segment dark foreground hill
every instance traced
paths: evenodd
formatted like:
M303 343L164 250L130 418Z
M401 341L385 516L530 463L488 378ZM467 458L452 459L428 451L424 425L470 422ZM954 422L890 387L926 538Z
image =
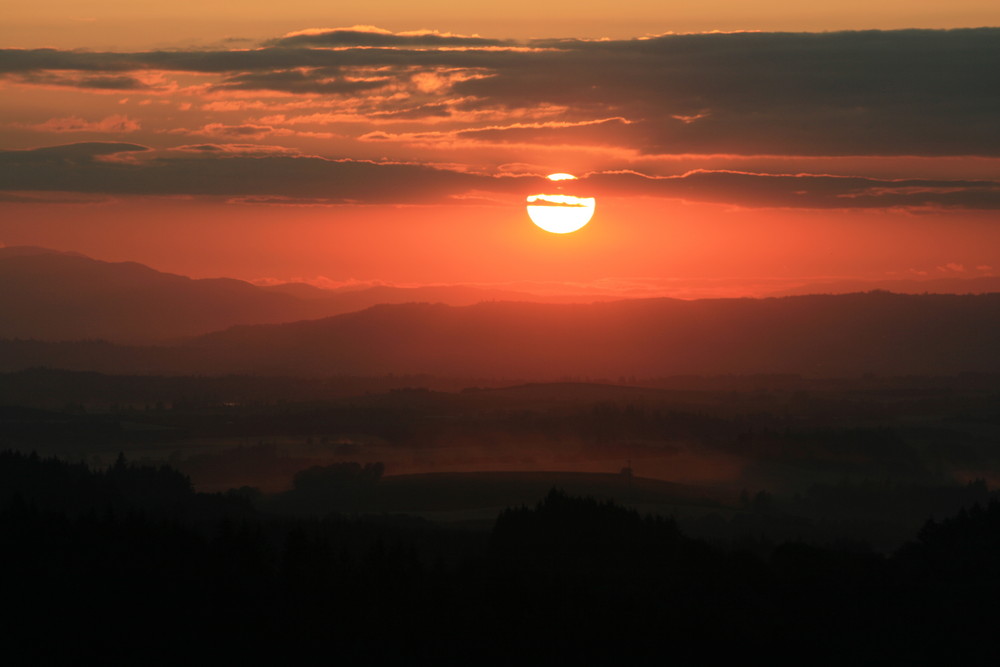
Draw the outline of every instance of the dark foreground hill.
M872 291L868 293L757 299L722 299L687 301L656 299L568 305L494 302L465 307L425 304L388 305L326 319L278 325L242 326L204 336L180 346L155 348L123 347L97 343L53 344L11 341L0 344L0 371L36 366L114 372L295 374L300 376L397 374L544 380L575 378L651 377L684 374L796 373L813 376L855 376L866 373L896 375L1000 372L1000 294L966 295L904 295Z
M889 557L857 549L782 543L764 555L716 546L688 537L671 518L648 516L610 502L574 497L553 489L540 502L499 512L489 532L456 531L404 516L330 516L305 520L266 514L255 507L252 489L209 496L192 492L184 477L169 469L129 466L123 458L107 471L6 452L0 458L0 543L5 557L0 582L11 607L4 652L11 664L79 664L278 663L542 665L565 664L713 664L732 659L773 664L989 664L995 658L996 597L1000 590L1000 503L974 507L940 523L928 522L913 542Z

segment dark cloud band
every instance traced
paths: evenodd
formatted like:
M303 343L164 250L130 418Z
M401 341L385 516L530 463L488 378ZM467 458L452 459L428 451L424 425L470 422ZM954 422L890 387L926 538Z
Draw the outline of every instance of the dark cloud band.
M216 90L262 90L321 95L362 94L381 85L378 80L336 75L346 68L380 68L386 80L404 80L419 69L456 68L478 73L450 83L444 93L465 98L466 107L513 111L561 105L575 121L617 117L630 121L627 131L604 135L591 127L581 141L615 144L650 154L707 153L793 155L1000 155L1000 28L954 30L920 30L813 33L750 33L683 35L601 42L574 40L538 41L525 45L539 50L496 48L497 40L436 34L405 35L357 30L331 30L288 36L259 49L226 51L158 51L139 53L92 53L49 50L0 50L0 70L30 84L61 76L68 86L129 90L142 86L131 73L148 69L221 75ZM370 112L388 115L413 107L410 100L387 100ZM536 131L536 140L556 140L572 130ZM489 140L506 141L499 131ZM67 70L87 75L67 78Z
M479 47L512 45L511 41L430 32L397 34L379 30L341 29L307 31L289 35L271 41L267 44L282 46L306 46L329 47L364 46L371 47L403 46L412 47Z
M196 146L177 157L152 155L145 146L125 143L82 143L23 151L0 151L0 191L48 191L129 195L181 195L264 198L269 200L298 199L335 204L425 204L446 202L471 192L511 196L531 194L549 182L537 177L490 176L417 165L274 155L243 156L225 153L211 145ZM633 172L599 173L580 179L580 186L598 197L641 196L764 207L827 209L886 208L948 208L974 210L1000 210L1000 180L886 179L812 175L775 175L726 171L694 171L681 176L653 177ZM131 155L141 159L115 159Z

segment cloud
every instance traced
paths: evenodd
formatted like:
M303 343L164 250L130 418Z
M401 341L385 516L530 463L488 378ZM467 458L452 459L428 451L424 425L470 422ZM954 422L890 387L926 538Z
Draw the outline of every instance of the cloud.
M52 190L114 194L256 197L276 201L280 198L304 199L329 203L379 204L388 203L428 203L445 201L449 195L473 189L492 178L412 164L327 159L308 156L244 155L206 149L193 156L148 156L145 160L117 161L105 159L119 152L128 154L149 151L146 147L129 144L87 143L20 151L0 151L0 190Z
M273 127L265 125L250 124L230 125L219 123L210 123L197 130L184 131L190 134L200 134L212 136L247 138L259 138L275 132Z
M22 84L51 87L70 87L99 92L139 91L151 89L149 85L137 77L126 75L87 75L58 73L41 71L30 71L23 73L10 75L12 81Z
M287 93L337 95L350 95L383 87L393 80L387 77L382 77L371 79L353 80L342 77L330 76L330 71L306 71L295 69L291 70L280 70L263 73L248 73L230 76L210 89L216 91L249 90L267 90Z
M125 133L137 131L141 127L139 122L122 114L114 114L98 121L88 121L79 117L73 116L61 118L53 118L38 124L21 126L35 131L52 132L85 132L108 133Z
M435 98L463 99L463 110L532 116L532 109L566 108L564 121L583 122L617 117L628 120L628 129L609 136L622 147L648 154L810 155L1000 155L999 86L995 84L1000 65L1000 28L802 33L750 33L671 35L642 39L602 41L538 40L516 48L512 42L431 32L401 33L358 27L293 33L255 49L121 53L7 49L0 51L0 69L19 82L122 90L142 87L141 72L194 73L217 76L207 90L219 95L258 92L336 97L390 88L399 93L382 97L363 110L370 117L443 112ZM534 131L532 141L557 141L570 134L556 127ZM495 130L492 141L509 141ZM593 141L601 137L593 133L578 140Z
M46 192L16 191L6 192L0 191L0 202L5 203L36 204L61 204L80 205L105 203L112 200L108 196L97 194L85 194L70 192ZM4 247L1 242L0 247Z
M345 280L336 280L320 275L321 276L284 278L266 277L252 279L248 282L261 286L271 286L291 284L305 284L322 289L329 290L359 291L367 288L384 286L395 287L414 287L419 285L398 284L381 280L360 280L353 278Z
M418 164L350 160L233 149L233 145L201 144L162 154L135 144L93 142L29 150L0 152L0 190L81 192L86 193L237 197L241 202L331 204L417 204L495 200L522 202L526 194L543 192L550 184L539 176L490 175ZM979 180L884 179L808 174L763 174L747 172L695 170L679 176L658 177L627 171L588 174L579 183L597 197L653 197L767 208L846 209L878 208L1000 210L1000 181Z
M0 164L9 166L42 164L62 162L77 164L91 162L98 158L126 153L136 153L150 150L148 147L136 144L117 142L81 142L72 144L53 146L24 150L14 150L0 151Z
M652 39L571 44L559 54L540 54L536 66L517 64L496 68L493 78L460 82L454 91L490 103L515 107L541 102L572 105L634 120L632 145L648 153L718 153L818 155L999 154L1000 128L990 120L1000 100L1000 87L984 85L1000 67L1000 29L979 30L863 32L859 33L680 35Z
M419 31L395 33L372 26L355 26L350 28L315 29L293 32L267 43L274 45L286 46L338 47L353 46L380 47L406 46L411 47L442 47L469 46L476 47L513 45L513 41L483 38L478 36L466 36L434 31Z
M333 138L335 134L327 132L320 132L298 131L285 128L276 128L272 126L253 123L231 125L220 123L210 123L198 129L188 129L180 128L169 132L175 134L204 135L208 136L249 140L262 138L268 136L293 136L320 138ZM288 152L299 152L289 148ZM276 152L272 150L267 152Z
M302 152L298 149L284 146L240 143L212 143L208 144L199 144L176 146L169 150L174 151L197 154L213 157L226 154L251 155L297 155Z
M803 174L766 174L721 170L695 170L679 176L653 177L630 171L593 174L583 180L599 194L662 197L754 207L828 209L884 208L946 208L980 210L1000 210L1000 181L972 180L883 179L861 177Z
M373 131L358 138L364 141L384 141L430 143L463 141L487 145L496 144L532 144L543 143L551 145L623 145L622 140L628 138L630 121L623 118L604 118L577 122L553 121L526 123L516 123L504 126L491 126L462 130L404 133L391 133L383 131Z
M944 265L936 267L938 271L946 273L965 273L966 269L964 265L956 262L950 262Z

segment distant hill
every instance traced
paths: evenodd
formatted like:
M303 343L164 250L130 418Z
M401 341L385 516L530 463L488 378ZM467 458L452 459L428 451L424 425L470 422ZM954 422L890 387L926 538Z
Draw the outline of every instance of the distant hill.
M195 279L159 272L140 264L130 262L114 263L95 260L81 255L48 251L40 249L2 248L0 254L0 327L0 336L57 340L102 339L122 341L160 341L199 334L237 324L290 321L320 314L290 295L266 292L246 282L230 279Z
M690 373L800 373L809 375L941 373L1000 369L1000 295L902 295L873 291L869 293L758 299L712 299L691 301L656 299L568 305L517 303L485 303L462 308L425 304L378 307L330 319L274 326L238 327L203 337L190 343L226 366L264 372L286 371L361 374L393 373L521 378L533 379L646 377Z
M1000 372L1000 295L904 295L873 291L867 293L758 299L719 299L688 301L657 299L571 305L493 302L464 307L427 304L385 305L321 320L274 325L240 326L194 339L182 345L154 349L94 344L54 345L8 342L0 346L0 371L41 365L104 372L229 373L372 376L394 374L541 380L647 377L688 374L798 373L807 376L855 376L869 372L890 375Z
M873 281L865 280L814 281L800 287L782 290L772 296L787 296L823 293L828 294L842 294L865 291L878 290L909 294L980 294L1000 292L1000 276L979 276L924 279L904 279Z
M486 301L526 301L552 303L601 300L610 300L586 296L567 297L543 296L514 291L489 289L455 285L409 287L377 286L362 288L347 288L331 290L318 288L304 283L286 283L262 288L268 291L290 294L302 299L321 301L329 308L336 308L336 314L357 311L381 304L422 303L439 303L456 306L471 305Z
M202 334L241 324L277 323L320 318L367 308L375 304L427 301L466 305L492 299L535 300L527 294L455 286L413 288L375 287L356 290L324 290L300 283L263 288L234 278L196 279L160 272L138 263L98 261L79 254L29 247L0 247L0 338L28 338L51 341L90 340L98 339L132 343L159 343Z

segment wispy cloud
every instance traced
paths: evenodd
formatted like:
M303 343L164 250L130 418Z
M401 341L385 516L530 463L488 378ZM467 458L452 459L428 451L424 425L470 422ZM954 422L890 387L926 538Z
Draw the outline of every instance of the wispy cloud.
M53 118L37 124L19 124L15 126L35 131L60 133L75 132L114 133L125 133L137 131L141 126L139 122L123 114L115 114L96 121L89 121L76 116Z
M396 33L370 25L361 25L345 28L310 29L288 33L282 37L267 42L272 45L289 46L335 47L393 47L397 46L418 47L453 47L457 46L470 47L505 46L515 45L514 41L484 38L477 36L467 36L428 30L402 32Z

